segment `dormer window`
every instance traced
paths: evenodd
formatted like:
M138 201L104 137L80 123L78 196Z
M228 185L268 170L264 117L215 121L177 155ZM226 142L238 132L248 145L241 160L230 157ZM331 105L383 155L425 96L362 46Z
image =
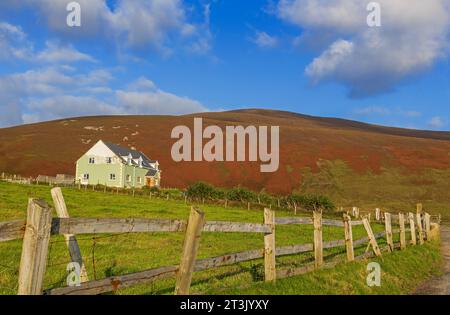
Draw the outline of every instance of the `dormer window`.
M127 163L128 165L132 165L132 158L131 153L127 158Z
M95 158L94 157L90 157L89 160L89 164L95 164Z
M138 166L142 168L143 164L143 161L142 157L139 157L138 164Z

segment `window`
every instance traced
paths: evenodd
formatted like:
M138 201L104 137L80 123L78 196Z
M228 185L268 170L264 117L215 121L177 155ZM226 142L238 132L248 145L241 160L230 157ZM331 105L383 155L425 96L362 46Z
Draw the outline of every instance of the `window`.
M141 177L137 177L137 182L140 183L141 183Z
M89 180L89 174L85 173L87 174L83 174L83 179L85 180Z
M110 180L114 181L115 179L116 181L116 175L114 174L110 174Z
M109 164L113 163L112 162L112 158L111 157L107 157L106 159L106 163Z
M127 175L126 178L127 182L130 182L131 180L131 175Z
M94 164L95 162L95 158L94 157L90 157L89 160L89 164Z

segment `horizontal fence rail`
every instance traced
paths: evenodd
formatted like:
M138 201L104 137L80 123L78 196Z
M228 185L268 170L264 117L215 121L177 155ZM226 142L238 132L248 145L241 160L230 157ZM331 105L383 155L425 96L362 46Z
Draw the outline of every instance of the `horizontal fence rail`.
M385 231L373 233L369 215L360 216L359 208L354 207L354 217L362 219L353 221L349 215L344 213L342 220L323 218L321 211L314 211L312 217L284 217L276 218L274 210L264 209L264 223L221 221L205 221L205 213L192 206L188 220L137 218L70 218L60 188L52 188L52 194L59 218L51 218L52 209L45 201L30 198L27 211L27 219L0 223L0 242L23 239L23 247L19 275L19 294L47 294L51 295L82 294L99 294L108 292L138 284L148 283L160 279L176 277L175 294L189 294L193 272L264 258L264 281L273 281L280 278L304 273L314 269L332 267L341 261L325 262L324 258L331 258L334 254L324 257L324 249L329 249L342 247L347 254L347 261L373 256L382 256L382 252L406 248L405 231L411 232L411 241L407 244L415 245L416 234L419 233L419 243L438 237L439 224L430 222L431 216L427 213L420 212L408 214L409 229L405 228L404 214L395 215L377 210L378 218L375 222L385 225ZM183 232L185 235L180 265L160 267L128 274L113 276L99 280L89 280L86 276L80 285L42 290L48 251L48 242L51 235L64 235L72 259L73 253L77 253L78 260L82 262L81 252L76 241L75 235L108 233L149 233L153 232ZM264 235L264 247L257 249L227 254L209 258L197 259L197 255L201 236L205 232L238 233L260 233ZM313 229L311 236L312 243L281 246L276 247L275 230L277 225L310 225ZM314 263L285 269L277 269L275 257L305 253L314 252ZM341 227L345 239L323 241L323 226ZM368 236L353 241L352 226L363 225ZM364 244L368 245L364 254L354 258L353 248ZM388 248L380 248L377 243L378 238L385 238ZM400 244L393 242L393 233L400 233ZM392 218L398 221L400 229L392 229ZM371 246L373 251L368 251Z
M77 287L65 287L46 290L44 294L51 295L88 295L105 293L129 287L138 284L149 283L158 280L174 277L178 270L178 266L165 266L124 275L118 276L114 276L103 279L86 282ZM201 271L210 269L263 258L264 254L264 249L257 249L227 254L215 257L196 260L194 271ZM276 257L299 254L313 251L313 244L292 245L276 247ZM277 277L281 278L304 273L315 269L314 265L309 266L305 266L283 270L277 270ZM328 241L323 243L323 248L327 249L341 247L345 245L345 240ZM354 242L355 245L367 244L368 238L364 237ZM370 257L372 253L370 252L354 258L359 259ZM385 232L381 232L374 235L377 239L385 236ZM324 267L332 267L337 263L327 263Z
M52 218L51 235L70 234L90 234L113 233L137 233L160 232L185 232L187 224L185 220L130 218ZM264 224L226 221L206 221L202 232L231 232L254 233L270 233L270 227ZM16 221L4 222L0 223L0 242L13 240L23 238L26 223L25 219ZM280 217L275 220L276 225L286 225L297 224L312 225L312 219L304 217ZM343 227L343 221L329 219L323 219L321 224L330 226ZM352 226L361 225L361 221L352 221Z
M72 234L90 234L113 233L137 233L160 232L186 232L186 221L182 220L156 219L139 219L117 218L52 218L51 235ZM266 233L270 232L270 227L264 224L226 221L206 221L203 227L203 232L231 232L254 233ZM0 223L0 242L14 240L23 238L26 224L26 220L13 221Z

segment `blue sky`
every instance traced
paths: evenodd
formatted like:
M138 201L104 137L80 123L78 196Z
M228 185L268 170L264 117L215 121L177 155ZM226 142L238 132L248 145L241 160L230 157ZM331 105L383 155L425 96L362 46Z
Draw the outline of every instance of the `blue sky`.
M189 1L167 0L78 0L81 7L81 27L68 27L66 21L68 0L3 0L0 4L0 127L74 116L116 114L177 114L256 107L286 110L313 115L345 118L379 124L421 129L450 130L450 7L446 0L380 0L382 26L372 28L367 25L366 2L358 0L262 0L258 1L220 0L193 0Z

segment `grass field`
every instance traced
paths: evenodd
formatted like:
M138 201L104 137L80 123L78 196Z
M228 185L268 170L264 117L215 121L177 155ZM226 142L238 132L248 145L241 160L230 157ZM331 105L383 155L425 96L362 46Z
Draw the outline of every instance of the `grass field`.
M147 234L85 235L77 235L90 279L99 279L109 276L128 273L163 266L179 264L184 233L145 233ZM227 292L240 293L257 293L261 292L279 294L296 292L301 293L330 292L338 294L344 285L335 285L355 272L362 277L364 262L341 266L333 271L316 271L310 274L277 282L276 287L272 287L261 282L263 274L263 265L261 260L252 261L195 273L191 290L192 294L203 294ZM190 207L183 202L103 193L67 188L63 190L69 212L72 217L127 217L187 219ZM423 265L427 265L416 274L406 277L394 273L392 278L393 293L405 293L421 280L438 269L439 260L436 248L431 245L412 249L404 257L401 252L386 256L385 260L387 268L395 266L406 272L411 268L407 263L409 254L418 265L417 256L423 257ZM9 221L25 218L28 197L43 198L52 205L49 186L29 186L0 182L0 221ZM237 233L203 233L198 258L204 258L263 247L263 236L259 234ZM0 294L16 294L18 270L22 245L20 241L0 242ZM45 288L65 286L67 264L70 260L63 237L53 236L50 243L47 272L45 279ZM206 214L206 220L217 220L247 222L263 222L263 211L205 205L198 205ZM276 246L311 243L313 239L313 231L311 226L278 226L276 232ZM168 279L117 291L115 294L172 294L176 280ZM313 261L313 253L305 253L277 258L277 269L296 266ZM323 241L343 239L343 228L323 227ZM344 248L325 250L325 255L333 259L344 259ZM361 225L353 228L354 239L358 239L366 235ZM341 293L386 293L386 291L366 291L362 289L346 290ZM292 216L292 213L277 211L276 216ZM373 225L374 233L383 230L383 226ZM364 252L365 244L355 250L357 254ZM380 245L385 246L384 240L380 240ZM321 281L312 281L317 278Z

